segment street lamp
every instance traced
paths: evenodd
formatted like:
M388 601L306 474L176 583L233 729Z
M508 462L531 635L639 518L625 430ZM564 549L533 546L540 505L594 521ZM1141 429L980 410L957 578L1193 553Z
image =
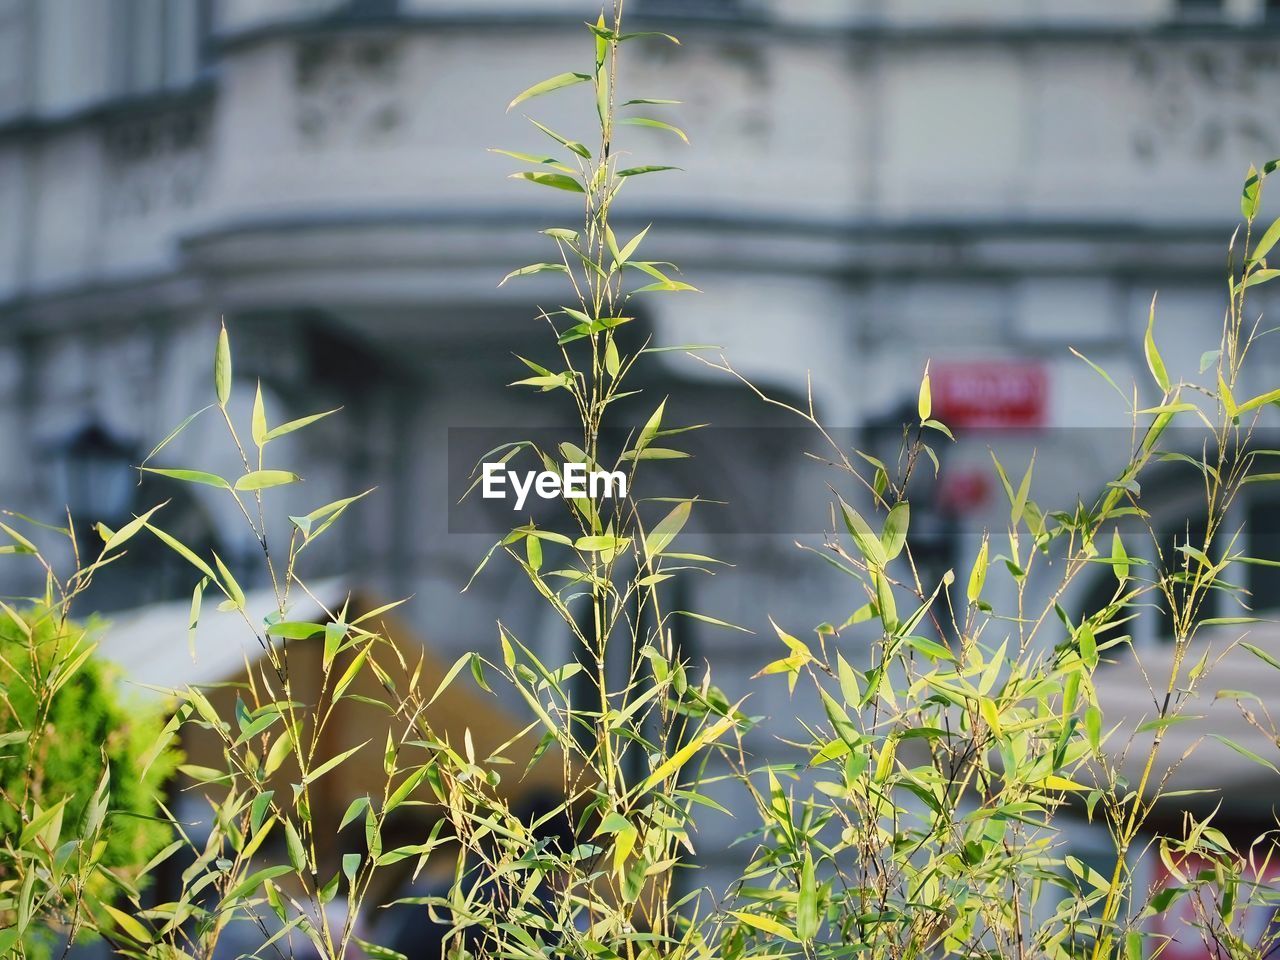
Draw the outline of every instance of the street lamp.
M127 517L133 500L135 445L114 435L97 420L91 420L51 447L50 451L53 470L53 491L58 503L66 506L77 521L113 524Z

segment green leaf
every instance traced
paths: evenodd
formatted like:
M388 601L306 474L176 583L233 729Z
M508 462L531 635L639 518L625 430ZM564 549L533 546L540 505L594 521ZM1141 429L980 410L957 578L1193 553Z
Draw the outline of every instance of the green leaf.
M1240 645L1256 657L1268 665L1280 671L1280 660L1255 645L1243 641Z
M1242 190L1241 199L1241 212L1244 218L1251 221L1256 216L1260 195L1261 181L1256 167L1250 166L1249 173Z
M184 419L181 423L153 448L142 461L142 465L146 464L179 435L196 419L208 410L213 408L217 404L209 404Z
M1244 281L1243 288L1248 288L1267 283L1279 276L1280 276L1280 269L1258 269L1251 272Z
M215 564L221 576L217 579L223 586L228 594L228 599L235 609L244 610L246 602L244 593L233 575L220 558L216 552L212 554Z
M701 728L692 739L653 770L641 787L639 792L643 794L665 781L667 777L677 772L703 748L715 742L735 725L732 709L727 715L718 718L715 722Z
M618 876L622 873L639 837L638 829L633 825L629 824L617 833L614 840L614 851L612 865L614 874Z
M256 446L260 449L265 444L267 431L265 411L263 401L260 381L257 382L251 420L251 436Z
M183 543L161 529L147 522L146 527L167 545L203 573L211 581L217 582L218 578L207 563L201 559Z
M135 518L107 537L102 550L104 556L111 551L121 546L139 531L145 527L151 516L159 510L165 504L160 504Z
M222 477L202 471L187 469L174 469L141 467L142 471L181 481L212 486L223 489L231 489L229 482Z
M812 856L807 850L801 867L796 916L796 934L803 941L810 941L817 935L820 924L820 917L818 905L818 888Z
M307 858L301 838L294 824L291 819L286 819L285 823L287 855L294 870L303 874L307 869Z
M729 911L731 915L737 918L746 925L791 942L799 942L795 933L783 924L770 917L745 911Z
M840 503L845 524L857 547L869 565L882 568L887 562L888 558L881 540L872 530L864 518L850 505L840 498Z
M1085 711L1084 720L1086 732L1090 745L1096 754L1100 748L1102 716L1101 711L1095 706L1090 705Z
M1269 769L1280 774L1280 770L1272 763L1227 737L1216 734L1210 734L1210 736L1227 746L1240 755L1253 762Z
M644 165L640 166L627 168L617 171L616 175L620 178L624 178L643 175L650 173L683 169L679 167L668 165Z
M583 159L590 159L591 151L583 144L569 139L543 124L530 118L530 122L548 137L559 143ZM574 172L569 168L560 165L559 169L567 169L570 173Z
M235 489L242 491L255 491L298 482L302 479L296 474L282 470L264 469L250 472L238 478L235 484Z
M665 280L644 285L631 291L635 294L649 292L700 292L695 286L681 281Z
M574 543L574 549L585 552L604 552L615 553L624 549L630 542L630 538L607 535L598 535L594 536L585 536L577 539Z
M1217 378L1219 398L1228 417L1234 420L1238 415L1238 408L1227 384L1223 378L1220 371Z
M489 151L526 163L546 165L565 173L572 174L574 170L553 156L547 156L500 149L492 149ZM577 235L574 231L556 230L543 230L544 234L568 241L572 243L577 241Z
M1113 572L1118 580L1122 584L1128 579L1130 572L1130 566L1129 557L1117 527L1113 532L1111 559Z
M268 635L287 639L300 640L307 639L324 631L326 627L316 623L292 621L283 621L269 625L266 631Z
M925 372L919 387L918 400L918 414L920 422L923 423L931 419L932 407L930 377L928 371L928 364L926 364Z
M343 408L339 407L330 410L289 421L267 431L264 436L263 441L265 443L303 428L331 415Z
M533 275L545 272L554 272L569 273L568 268L562 263L543 262L529 265L518 269L506 275L498 285L501 286L511 279L518 277Z
M1280 389L1276 389L1252 398L1239 406L1238 413L1245 413L1271 403L1275 403L1280 401Z
M218 404L224 409L230 397L232 376L232 368L228 333L224 321L219 334L214 363L214 374L215 388Z
M671 613L678 616L683 616L715 626L721 627L749 634L754 633L750 629L704 614L693 611L683 610L676 610ZM674 554L668 554L668 558L681 558L687 555ZM710 558L699 558L701 560L709 560Z
M664 130L676 134L684 143L689 144L689 138L681 129L663 121L644 117L627 117L618 121L619 123L647 127Z
M1156 299L1153 295L1149 310L1149 317L1144 339L1144 352L1149 369L1157 385L1167 394L1170 389L1170 382L1165 365L1158 350L1154 338L1154 328Z
M264 882L293 872L295 867L284 865L278 865L260 870L250 875L230 891L223 899L223 904L229 904L251 894L261 887Z
M616 252L615 259L616 263L621 264L630 260L637 250L651 228L651 225L647 226L634 237L624 246Z
M1264 259L1280 238L1280 219L1276 219L1268 228L1255 246L1251 259L1256 262Z
M985 582L988 566L989 542L984 539L970 574L967 587L967 596L969 603L973 604L979 602Z
M571 192L582 193L586 192L581 183L574 177L563 174L540 171L521 171L510 176L514 179L521 179L546 186Z
M904 500L894 505L889 512L881 536L886 560L892 560L900 554L905 545L909 522L909 503Z
M334 501L319 508L304 516L289 516L290 521L302 533L305 540L309 541L317 537L341 516L349 506L373 492L372 488L358 495Z
M152 937L146 927L136 919L128 914L106 903L100 904L109 914L115 922L119 930L139 944L148 944L152 943Z
M204 591L210 581L208 577L203 577L197 583L193 591L189 615L188 638L189 653L195 658L197 630L201 612L202 600Z
M620 369L620 359L616 343L611 336L606 345L604 359L604 363L606 371L611 378L616 378Z
M361 749L371 741L366 739L364 742L333 757L308 772L303 778L303 782L308 784L317 780L338 766Z
M362 816L366 808L370 807L370 800L368 796L361 796L352 801L349 805L339 825L338 830L340 832L357 819Z
M509 103L507 110L509 111L521 103L533 98L558 90L585 82L589 82L592 78L587 74L567 72L552 77L533 85L520 93Z
M661 555L668 547L687 522L691 513L692 501L684 501L678 505L660 521L645 538L645 545L651 558L655 558Z
M261 829L275 792L268 789L255 797L251 805L250 827L254 835Z

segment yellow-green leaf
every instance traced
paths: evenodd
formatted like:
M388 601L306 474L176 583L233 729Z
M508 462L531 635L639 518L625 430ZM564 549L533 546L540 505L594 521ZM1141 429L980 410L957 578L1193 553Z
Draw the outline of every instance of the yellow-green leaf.
M225 408L230 396L232 376L232 368L228 333L224 322L221 327L219 334L214 363L214 372L215 388L218 404Z
M288 471L269 469L251 471L238 478L235 484L235 489L242 491L255 491L298 482L302 479L297 475Z
M260 380L256 388L251 420L251 436L256 446L261 448L266 441L267 427Z
M573 72L566 72L549 78L534 85L523 91L510 102L507 108L508 112L521 103L530 99L561 89L590 81L591 75Z
M1165 365L1157 348L1154 338L1154 325L1156 300L1154 295L1149 310L1149 317L1144 339L1144 350L1148 366L1153 378L1162 391L1167 393L1170 389L1170 382Z

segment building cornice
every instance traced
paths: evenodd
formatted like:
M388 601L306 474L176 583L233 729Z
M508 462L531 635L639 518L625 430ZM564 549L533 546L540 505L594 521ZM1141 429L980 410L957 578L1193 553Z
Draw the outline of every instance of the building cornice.
M216 79L212 73L206 73L192 83L181 87L160 90L142 95L119 96L103 99L79 108L54 114L24 113L0 121L0 144L7 140L43 138L81 127L105 124L124 119L135 119L180 109L188 109L211 104L217 93Z
M739 38L848 44L1030 44L1229 41L1271 41L1280 35L1280 20L1248 22L1217 21L1109 22L1098 20L1009 21L895 22L882 19L854 19L843 22L783 20L755 13L731 17L708 15L655 16L638 13L628 19L637 31L654 30L683 35L717 33ZM582 17L558 12L446 12L416 11L356 18L340 16L307 16L257 23L218 32L212 42L218 52L232 52L283 39L363 30L449 33L477 31L496 32L538 31L560 32L581 27Z

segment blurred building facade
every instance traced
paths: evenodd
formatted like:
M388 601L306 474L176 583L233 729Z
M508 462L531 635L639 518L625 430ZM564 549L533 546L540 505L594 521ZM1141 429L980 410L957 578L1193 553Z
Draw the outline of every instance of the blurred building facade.
M237 355L234 409L244 416L260 379L272 422L342 405L343 413L278 445L286 465L308 478L281 503L307 508L379 485L339 528L316 572L353 574L385 595L413 595L409 616L441 652L494 648L494 610L527 623L539 606L524 583L491 570L463 597L458 592L493 539L447 531L447 428L555 422L552 414L501 385L514 378L511 355L547 349L534 306L560 296L552 280L496 285L510 268L545 258L536 230L575 218L566 197L505 179L511 165L484 148L544 149L538 132L504 109L514 92L584 60L584 21L599 7L577 0L0 0L0 450L0 503L47 519L72 497L65 462L94 453L130 462L212 398L209 366L216 323L225 316ZM641 161L684 168L633 182L618 209L619 233L654 223L651 245L705 292L653 300L643 321L662 343L718 343L740 371L765 388L801 398L808 374L823 419L849 428L882 421L913 396L927 359L960 396L975 390L1020 434L1023 454L1059 430L1062 463L1091 463L1099 434L1128 422L1115 396L1067 347L1077 347L1124 384L1145 378L1141 343L1152 291L1160 290L1159 337L1172 375L1192 374L1219 338L1226 248L1246 167L1280 156L1280 3L1257 0L627 0L633 23L680 34L683 45L637 44L621 78L631 95L683 99L671 118L691 133L691 148L657 130L629 129L624 147ZM769 612L801 629L843 619L857 602L776 536L736 540L738 575L698 585L688 602L718 617L759 627ZM662 355L659 388L693 397L697 420L755 423L755 402L726 378L680 355ZM223 500L197 492L171 510L183 536L247 566L254 547ZM691 629L688 642L731 690L774 655L769 639ZM164 463L234 473L235 452L206 417L169 446ZM175 572L121 577L96 599L107 610L174 598L191 586ZM528 105L539 118L586 141L591 110L574 91ZM1280 354L1264 342L1253 366L1260 386L1280 375ZM1071 471L1046 469L1044 500L1075 493ZM1003 511L980 485L971 495L975 528ZM171 495L149 484L100 508ZM981 442L953 455L986 471L990 461ZM794 713L783 692L757 712ZM1171 523L1186 520L1174 489L1165 509Z

